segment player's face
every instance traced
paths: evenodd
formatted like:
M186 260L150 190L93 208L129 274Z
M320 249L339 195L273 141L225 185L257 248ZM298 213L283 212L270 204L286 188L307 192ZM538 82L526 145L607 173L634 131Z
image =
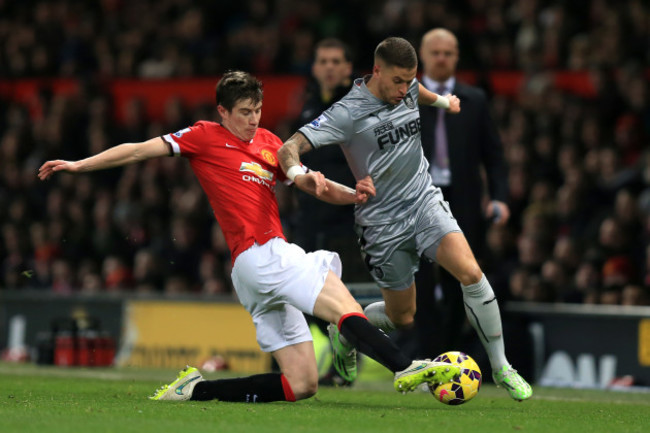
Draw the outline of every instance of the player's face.
M454 37L432 37L424 41L420 50L420 59L423 65L424 74L435 80L441 82L445 81L453 75L455 71L459 56L457 43Z
M377 96L382 100L393 105L399 104L406 95L411 82L416 77L417 67L410 69L394 66L389 66L379 63L375 65L373 72L373 78L377 79Z
M222 118L222 125L237 137L243 141L249 141L253 139L259 126L261 115L262 101L256 104L250 99L245 99L237 102L230 112L221 106L218 106L218 111Z
M312 74L323 89L332 90L343 83L351 75L352 69L351 63L345 59L344 50L339 48L329 47L317 48L315 60L312 66Z

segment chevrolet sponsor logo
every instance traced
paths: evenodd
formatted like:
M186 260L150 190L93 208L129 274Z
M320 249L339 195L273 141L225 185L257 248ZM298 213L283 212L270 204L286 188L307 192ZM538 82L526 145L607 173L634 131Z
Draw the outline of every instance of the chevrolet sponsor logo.
M264 169L260 164L253 162L242 162L239 170L242 172L249 172L254 174L260 178L266 180L270 182L273 181L273 177L274 177L273 173L269 171Z

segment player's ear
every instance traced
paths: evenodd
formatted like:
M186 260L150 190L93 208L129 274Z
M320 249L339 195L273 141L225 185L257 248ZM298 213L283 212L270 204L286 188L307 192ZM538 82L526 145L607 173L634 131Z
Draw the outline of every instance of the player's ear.
M219 115L222 119L227 116L228 113L229 115L229 111L226 108L221 105L217 105L217 110Z

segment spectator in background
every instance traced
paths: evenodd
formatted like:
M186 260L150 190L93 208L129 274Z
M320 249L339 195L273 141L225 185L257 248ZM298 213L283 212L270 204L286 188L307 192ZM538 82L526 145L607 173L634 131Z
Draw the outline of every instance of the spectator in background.
M648 294L648 290L642 286L638 284L628 284L623 287L621 294L621 305L634 306L645 306L650 305L650 298Z
M457 95L462 101L462 110L457 116L446 115L445 110L427 106L419 106L422 123L422 145L434 185L442 189L443 195L479 262L485 257L486 230L489 224L506 225L511 214L508 207L507 168L504 161L503 148L495 126L492 121L486 96L481 89L461 83L455 76L459 57L458 42L454 34L445 29L437 28L426 33L422 38L420 48L420 58L423 68L422 84L429 90L442 95L450 93ZM458 290L458 281L444 269L423 259L420 264L420 271L416 274L417 300L417 311L415 323L418 333L420 354L433 357L451 347L462 348L465 335L459 332L440 332L441 329L453 329L466 320L462 291ZM486 180L480 175L485 170Z
M483 264L490 273L490 280L494 281L494 285L497 291L497 296L505 300L510 298L508 287L508 281L510 275L516 267L518 261L516 239L517 234L515 229L509 225L500 225L492 224L488 229L486 237L486 249L491 252L482 257Z
M635 273L633 265L629 259L625 256L614 256L607 259L603 266L602 273L602 283L603 291L612 290L619 292L621 291L623 287L634 282L634 275Z
M52 278L51 282L52 292L60 294L70 294L76 289L75 285L74 274L70 263L64 259L55 259L52 264Z
M523 267L520 267L513 270L509 277L509 299L516 301L523 301L525 297L525 293L531 273Z
M353 207L333 207L301 191L296 191L297 207L293 220L292 239L305 250L330 249L338 252L347 265L343 275L344 281L367 281L367 275L363 267L355 240L356 237L352 228L354 221ZM352 82L352 62L348 47L340 40L330 38L320 41L316 46L312 68L312 76L307 85L304 105L293 129L296 129L312 121L335 102L342 98L348 92ZM345 185L353 185L355 181L340 147L335 146L327 146L305 156L304 163L311 169L326 173L330 179Z
M141 248L134 254L133 276L135 291L143 293L151 293L160 292L163 286L164 277L161 268L160 258L150 248Z
M102 273L104 286L107 291L112 292L121 292L128 291L133 288L133 277L130 268L126 265L121 257L117 256L107 256L102 263Z
M566 296L566 292L568 291L569 283L570 279L563 266L556 259L548 259L543 264L540 271L541 275L541 279L549 291L547 298L549 302L555 302L558 298Z
M571 275L573 275L580 261L581 255L577 242L572 238L568 236L561 236L556 239L553 251L553 258Z

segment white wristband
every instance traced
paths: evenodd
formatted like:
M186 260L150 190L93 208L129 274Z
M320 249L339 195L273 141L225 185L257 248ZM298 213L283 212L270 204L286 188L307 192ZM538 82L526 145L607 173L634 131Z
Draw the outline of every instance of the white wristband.
M438 95L437 99L433 104L432 102L431 106L441 108L448 109L450 105L448 98Z
M300 175L305 174L305 173L302 167L298 165L294 165L289 168L286 173L287 178L293 182L294 181L296 176Z

